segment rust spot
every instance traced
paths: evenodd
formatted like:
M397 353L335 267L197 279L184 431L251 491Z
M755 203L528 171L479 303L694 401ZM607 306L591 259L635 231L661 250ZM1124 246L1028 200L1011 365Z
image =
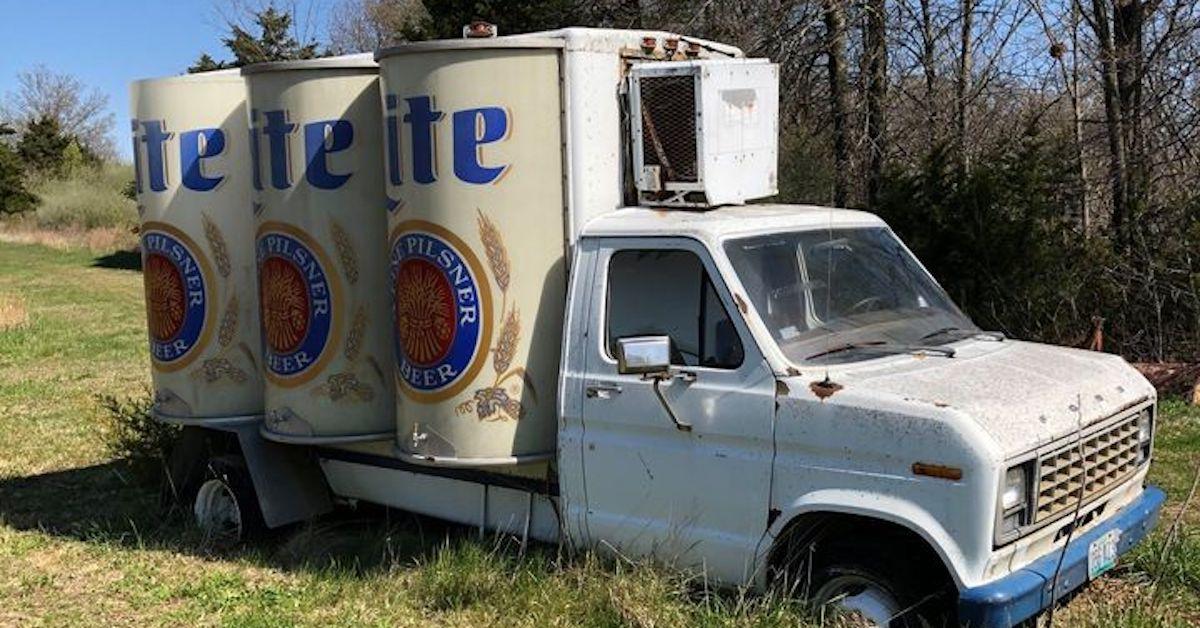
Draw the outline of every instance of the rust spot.
M841 390L843 386L834 382L827 380L815 381L810 384L810 389L822 402L826 399Z
M736 293L733 295L736 304L741 313L745 314L749 311L746 303L742 296Z
M781 380L776 380L776 396L787 396L790 392L790 390L786 383Z
M963 472L961 468L935 464L918 462L913 462L911 469L913 474L955 481L961 480L963 476Z

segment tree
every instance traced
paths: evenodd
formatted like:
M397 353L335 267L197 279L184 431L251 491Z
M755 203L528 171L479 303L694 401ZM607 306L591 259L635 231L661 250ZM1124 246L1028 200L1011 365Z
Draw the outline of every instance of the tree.
M17 145L17 153L27 168L36 172L52 175L57 174L61 171L64 162L65 152L73 142L72 138L63 133L56 118L44 116L27 125Z
M218 61L214 59L207 53L202 53L195 63L187 69L187 73L191 74L225 69L234 67L232 63L223 61Z
M846 208L851 175L850 160L850 148L848 122L849 115L848 88L845 54L846 43L845 22L845 6L843 0L824 0L824 14L826 49L831 109L834 159L835 164L833 205Z
M114 116L108 109L108 97L100 91L86 88L82 82L72 75L56 73L42 65L37 65L17 74L17 90L8 95L0 116L16 125L18 132L23 132L32 122L49 118L56 122L62 134L76 138L84 149L101 158L115 157L115 147L111 134L114 124Z
M887 68L886 9L885 0L868 0L867 7L866 29L864 35L865 53L867 57L866 105L867 111L866 129L868 148L868 182L867 207L877 208L881 193L886 146L886 128Z
M221 41L235 58L229 62L218 62L205 52L188 70L189 73L244 66L250 64L274 61L312 59L317 57L317 43L313 41L302 44L292 35L293 17L291 13L276 9L273 4L253 13L253 22L258 31L257 35L231 21L226 22L232 33Z
M19 156L4 142L0 141L0 214L15 214L34 209L39 202L38 198L25 187L23 167ZM14 135L16 130L0 123L0 137Z
M330 50L338 54L376 50L408 41L423 39L422 25L429 18L421 0L343 0L334 8L329 28Z
M481 20L496 24L501 35L552 29L575 25L581 15L580 3L570 0L425 0L424 5L428 15L421 26L421 31L430 38L460 38L463 26L475 20Z

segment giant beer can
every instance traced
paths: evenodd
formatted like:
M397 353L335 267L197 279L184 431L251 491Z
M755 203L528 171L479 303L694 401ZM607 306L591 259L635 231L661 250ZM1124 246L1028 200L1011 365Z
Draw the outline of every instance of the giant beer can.
M130 86L136 195L141 222L140 234L156 417L183 423L242 418L252 419L263 413L263 385L259 357L258 300L253 247L254 224L249 147L245 130L245 88L237 71L223 71L138 81Z
M515 464L549 458L555 450L555 406L564 298L564 212L560 118L559 48L530 41L519 47L477 42L423 44L380 51L389 223L389 276L395 329L397 454L418 463L467 466Z
M258 269L267 411L261 432L269 439L296 443L337 443L391 439L394 433L390 306L387 278L385 194L382 179L378 71L369 54L317 60L269 63L242 68L248 89L257 223L254 249Z

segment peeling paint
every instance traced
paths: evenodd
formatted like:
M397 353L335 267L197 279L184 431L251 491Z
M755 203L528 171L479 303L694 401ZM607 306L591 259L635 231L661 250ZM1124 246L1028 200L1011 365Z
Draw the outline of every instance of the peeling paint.
M786 396L790 393L790 389L784 381L780 380L776 380L776 395L782 397Z
M737 306L739 310L742 314L746 314L748 311L748 307L744 299L740 294L734 293L733 297Z
M810 389L822 402L826 399L844 388L841 384L827 380L815 381L810 384Z
M801 372L793 366L788 366L786 370L787 375L793 377L800 376Z
M951 406L951 404L947 402L938 400L930 400L921 398L909 397L905 397L906 401L930 404L939 408L947 408Z

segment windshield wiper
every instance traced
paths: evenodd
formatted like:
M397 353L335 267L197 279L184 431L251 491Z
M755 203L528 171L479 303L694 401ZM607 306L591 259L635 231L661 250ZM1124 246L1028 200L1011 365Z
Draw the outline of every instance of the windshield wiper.
M806 360L857 349L872 349L898 353L936 353L948 358L953 358L956 353L954 349L936 346L891 344L881 340L853 343L848 343L831 348L806 357Z
M1006 337L1004 333L999 331L992 331L974 330L953 326L948 326L933 331L921 337L920 340L926 340L941 335L952 334L964 337L984 337L999 342L1005 341Z

